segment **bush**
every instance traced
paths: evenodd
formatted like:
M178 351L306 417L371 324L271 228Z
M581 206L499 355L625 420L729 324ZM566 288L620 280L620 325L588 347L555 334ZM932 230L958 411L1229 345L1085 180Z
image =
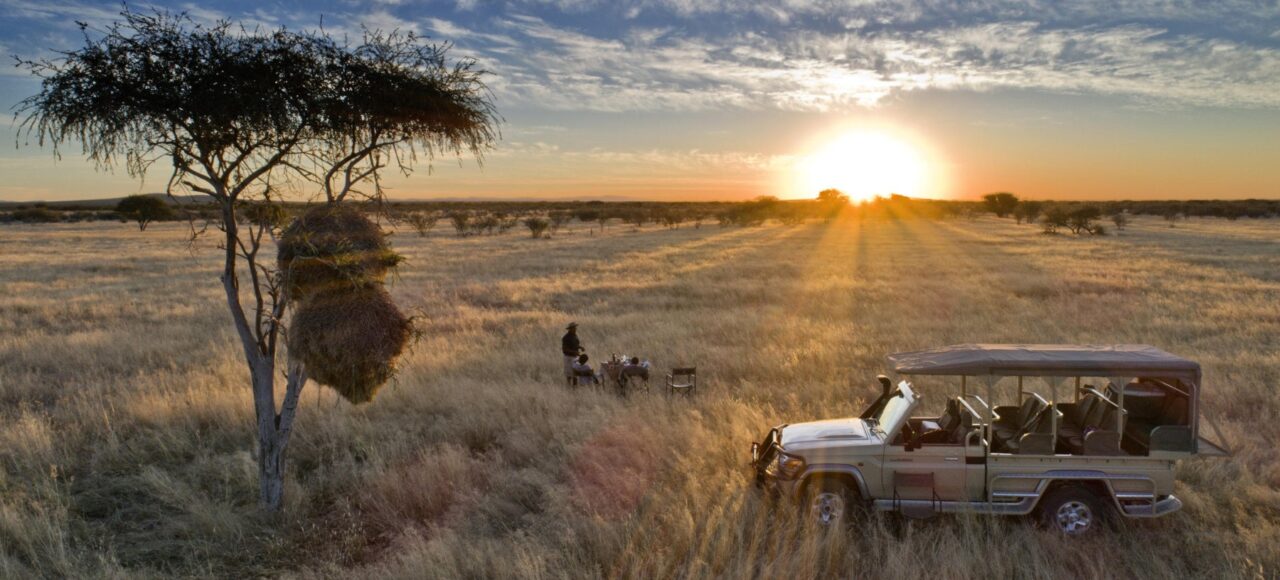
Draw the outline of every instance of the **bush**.
M1122 231L1128 225L1129 221L1128 215L1123 212L1112 214L1111 220L1115 226L1117 231Z
M468 234L470 225L471 217L468 213L460 211L450 212L448 216L458 236L463 236Z
M505 233L515 227L519 222L519 217L515 215L503 215L499 217L498 229L499 233Z
M535 239L543 237L550 225L550 223L547 219L540 217L532 216L524 219L523 222L530 231L531 237Z
M553 234L557 232L566 224L573 219L573 214L568 211L552 211L549 215L550 232Z
M424 237L437 225L439 218L439 214L432 212L412 212L407 214L404 218L419 235L420 237Z
M61 216L59 212L42 207L33 207L31 208L22 208L14 210L10 215L12 220L24 223L53 223L61 221Z

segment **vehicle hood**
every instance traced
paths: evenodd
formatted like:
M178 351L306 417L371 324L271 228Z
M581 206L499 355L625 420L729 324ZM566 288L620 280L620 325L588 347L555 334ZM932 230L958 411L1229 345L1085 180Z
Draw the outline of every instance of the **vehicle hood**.
M783 449L807 448L843 445L854 445L873 441L870 430L862 419L846 418L791 424L784 426L780 434L781 438L780 442Z

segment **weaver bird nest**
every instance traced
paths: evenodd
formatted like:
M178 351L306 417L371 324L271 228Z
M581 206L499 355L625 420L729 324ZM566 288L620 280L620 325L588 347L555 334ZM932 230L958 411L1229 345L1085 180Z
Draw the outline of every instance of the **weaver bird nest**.
M399 310L382 284L389 272L402 258L390 249L384 232L358 210L337 206L323 206L308 211L293 222L285 231L279 244L278 258L294 307L287 337L292 355L303 363L310 378L333 389L353 404L370 402L380 387L394 375L397 360L414 336L412 321Z

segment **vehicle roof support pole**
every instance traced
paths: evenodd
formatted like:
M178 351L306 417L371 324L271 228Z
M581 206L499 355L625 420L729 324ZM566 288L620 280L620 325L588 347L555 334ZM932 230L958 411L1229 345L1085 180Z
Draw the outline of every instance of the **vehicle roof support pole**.
M1017 404L1021 406L1024 396L1023 377L1018 375L1018 395ZM994 399L993 402L994 405Z
M1075 377L1075 383L1074 402L1078 404L1080 399L1081 383L1081 377Z
M1065 379L1065 377L1052 377L1043 377L1049 384L1051 392L1050 408L1049 408L1051 423L1051 431L1054 443L1056 446L1058 431L1058 387Z
M962 397L967 397L967 376L961 375L961 387Z
M991 425L994 423L994 385L999 381L1001 377L994 375L986 375L984 378L986 384L987 398L986 404L987 410L987 439L986 453L990 450L992 441L990 439L992 431Z
M1127 412L1124 406L1124 395L1127 382L1124 377L1109 377L1117 393L1118 400L1117 403L1120 409L1116 419L1116 431L1123 436L1124 432L1124 422Z

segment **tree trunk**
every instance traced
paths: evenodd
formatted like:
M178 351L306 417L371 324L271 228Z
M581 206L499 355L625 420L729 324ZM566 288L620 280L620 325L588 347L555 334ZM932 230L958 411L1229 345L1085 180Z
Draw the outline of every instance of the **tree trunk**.
M266 362L253 365L254 394L258 428L258 459L260 491L259 503L261 508L271 511L279 511L283 505L284 494L285 455L306 377L302 365L293 363L288 374L284 401L277 415L274 398L274 364Z

